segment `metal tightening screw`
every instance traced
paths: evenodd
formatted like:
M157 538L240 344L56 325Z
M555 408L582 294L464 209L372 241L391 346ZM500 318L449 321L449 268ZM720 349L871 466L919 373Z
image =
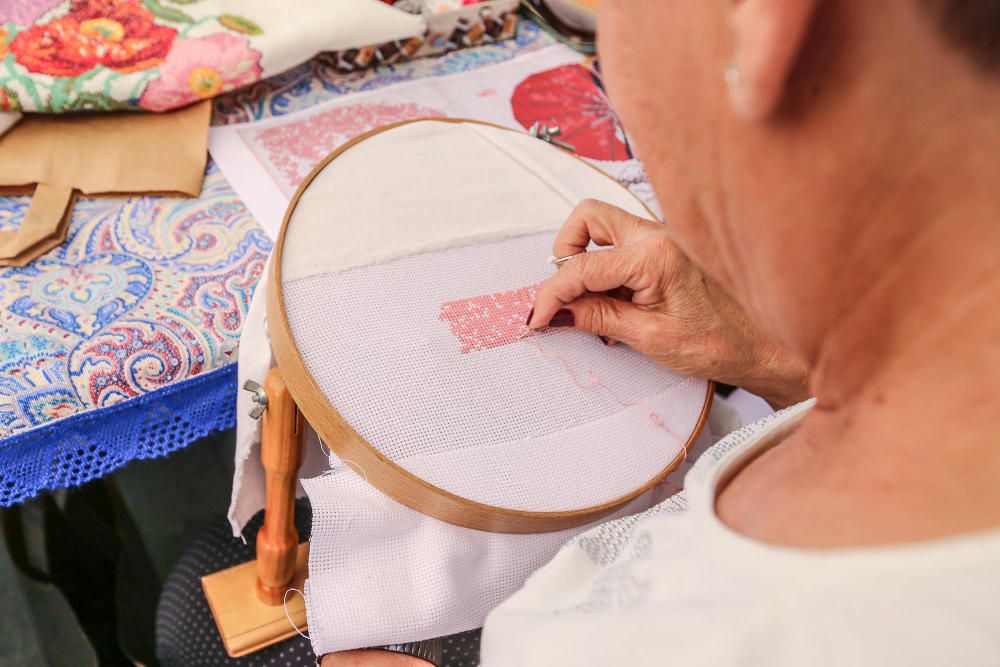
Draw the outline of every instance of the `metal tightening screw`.
M530 135L542 140L575 153L575 147L572 145L554 138L561 134L561 129L557 126L546 126L536 121L528 130Z
M268 401L266 393L262 385L253 380L247 380L243 386L244 390L251 392L251 399L255 405L248 413L251 418L255 419L259 419L267 407Z

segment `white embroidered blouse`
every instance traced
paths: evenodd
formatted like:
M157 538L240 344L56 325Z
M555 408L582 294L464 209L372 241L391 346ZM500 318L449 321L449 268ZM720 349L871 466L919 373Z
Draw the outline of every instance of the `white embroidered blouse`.
M482 639L483 667L535 665L606 666L811 665L1000 665L1000 530L909 545L812 551L764 544L732 532L715 515L714 504L718 482L802 421L811 404L807 402L766 418L731 434L706 452L685 477L685 490L642 514L610 522L574 538L518 592L489 614Z

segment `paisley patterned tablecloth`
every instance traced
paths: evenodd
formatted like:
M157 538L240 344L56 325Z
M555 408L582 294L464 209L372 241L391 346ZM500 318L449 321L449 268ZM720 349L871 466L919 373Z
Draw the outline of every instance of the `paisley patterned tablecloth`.
M11 505L42 492L80 484L111 471L133 459L160 457L212 432L235 425L236 354L241 325L272 244L213 163L209 162L201 195L196 199L149 197L80 199L75 207L66 243L24 268L0 268L0 507ZM349 75L336 73L323 57L214 101L214 124L254 120L296 111L336 96L427 76L447 74L498 62L554 42L532 24L523 21L516 40ZM0 197L0 229L15 228L29 204L26 197Z

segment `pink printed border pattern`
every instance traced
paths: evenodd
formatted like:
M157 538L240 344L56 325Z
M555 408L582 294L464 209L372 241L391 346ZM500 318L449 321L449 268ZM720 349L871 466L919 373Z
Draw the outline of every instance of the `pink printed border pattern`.
M339 107L316 113L300 120L265 128L239 131L241 136L286 194L292 194L312 168L334 149L355 136L392 122L447 115L442 111L414 103L366 102Z

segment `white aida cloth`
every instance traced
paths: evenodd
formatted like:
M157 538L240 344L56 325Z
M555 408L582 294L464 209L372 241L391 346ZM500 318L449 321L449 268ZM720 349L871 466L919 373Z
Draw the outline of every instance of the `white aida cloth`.
M421 121L377 134L347 149L321 170L301 195L284 233L282 266L283 296L289 325L302 359L331 405L358 433L389 459L438 487L477 502L526 511L569 511L612 502L646 485L679 456L703 412L708 382L668 372L625 346L607 349L595 336L569 331L519 338L534 297L533 288L553 272L548 259L556 230L586 194L596 194L639 213L643 205L626 189L571 154L522 133L476 124Z
M649 483L680 455L703 411L707 381L669 372L627 346L607 347L595 336L576 331L553 331L518 339L533 300L523 286L536 284L553 272L547 261L554 234L545 233L438 251L286 283L284 293L289 322L300 351L317 384L341 416L386 457L437 487L480 503L526 511L567 511L600 505L622 497ZM323 309L343 314L337 317L315 317Z

